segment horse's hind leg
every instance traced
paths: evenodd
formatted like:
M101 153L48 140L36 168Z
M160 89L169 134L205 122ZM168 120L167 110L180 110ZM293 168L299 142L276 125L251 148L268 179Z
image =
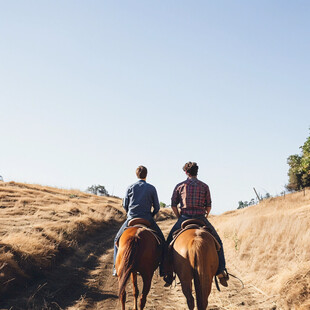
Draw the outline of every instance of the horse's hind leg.
M194 308L194 299L192 293L192 278L193 280L192 273L192 269L189 263L180 261L175 261L174 265L176 273L177 274L179 278L181 283L182 291L186 298L189 310L193 310Z
M186 298L189 310L193 310L194 308L194 299L192 293L192 280L190 279L180 279L181 283L182 290L184 295Z
M146 302L146 299L148 294L150 290L152 277L152 273L151 275L142 275L143 283L143 287L142 294L140 300L140 305L139 310L143 310L145 306Z
M139 294L139 292L137 282L137 274L136 272L132 272L131 276L133 288L134 304L134 308L132 309L136 310L138 309L138 305L137 302Z
M122 305L122 310L125 310L126 294L126 291L124 291L119 297L120 300Z

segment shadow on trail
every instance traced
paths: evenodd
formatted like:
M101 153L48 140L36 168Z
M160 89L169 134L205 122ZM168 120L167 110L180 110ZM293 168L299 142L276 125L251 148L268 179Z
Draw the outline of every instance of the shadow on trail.
M109 225L104 227L93 234L88 236L73 249L70 254L67 253L57 258L57 265L50 270L38 272L39 276L30 280L22 287L16 287L16 290L9 295L3 296L0 301L0 309L21 310L40 310L44 309L49 310L60 309L64 309L75 304L79 299L89 299L93 303L103 300L112 298L118 299L118 296L110 293L105 293L101 291L95 286L91 286L87 285L87 281L92 278L90 272L96 269L100 263L99 258L112 248L115 236L121 224L117 222L110 222Z

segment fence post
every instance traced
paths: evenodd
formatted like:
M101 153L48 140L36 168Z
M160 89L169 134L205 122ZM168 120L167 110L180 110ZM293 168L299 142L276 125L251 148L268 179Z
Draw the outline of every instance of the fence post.
M258 194L257 193L255 188L253 187L255 193L260 203L261 200Z

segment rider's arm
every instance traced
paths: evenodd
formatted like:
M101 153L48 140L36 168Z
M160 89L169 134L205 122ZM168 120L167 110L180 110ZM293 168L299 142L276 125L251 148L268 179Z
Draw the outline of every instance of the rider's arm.
M206 208L206 216L207 218L210 212L211 208L211 206L212 204L210 191L208 185L206 188L205 206Z
M172 209L177 218L181 217L180 216L179 210L178 210L177 206L171 206Z
M206 210L206 216L207 218L210 212L211 208L211 207L207 207Z
M129 188L126 192L126 194L123 200L123 207L125 210L127 214L128 212L129 202L129 198L128 194Z
M154 218L155 214L157 214L160 208L160 206L157 193L156 189L154 186L153 202L153 210L152 215Z
M177 185L174 190L172 195L171 202L171 207L173 211L177 218L181 217L180 216L180 213L177 206L180 202L181 198L180 200L180 195L178 189L178 185Z

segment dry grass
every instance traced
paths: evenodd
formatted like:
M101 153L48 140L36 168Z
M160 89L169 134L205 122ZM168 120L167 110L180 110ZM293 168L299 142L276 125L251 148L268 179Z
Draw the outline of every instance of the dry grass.
M6 183L0 182L0 294L28 278L32 278L42 271L53 267L63 255L67 255L78 246L81 241L102 227L109 229L118 222L124 220L125 216L121 206L121 200L117 198L96 196L78 191L71 191L54 188L10 182ZM310 309L310 189L304 193L296 193L277 198L272 198L257 205L240 210L230 211L218 216L211 216L210 219L223 239L228 268L233 266L239 272L238 276L251 285L252 289L264 295L266 299L271 298L278 301L279 309ZM156 220L159 221L174 217L170 208L162 209Z
M211 217L211 220L222 237L228 264L235 264L240 272L241 277L269 296L276 296L282 309L310 309L310 287L310 188L304 193L293 193L284 197L272 198L262 202L258 205L239 210L227 212L220 216Z
M74 190L67 190L12 182L6 183L0 182L0 293L27 277L31 277L39 271L52 267L56 260L64 253L77 246L78 242L88 235L105 225L114 224L110 221L120 221L125 217L121 205L121 199L109 197L100 197Z

